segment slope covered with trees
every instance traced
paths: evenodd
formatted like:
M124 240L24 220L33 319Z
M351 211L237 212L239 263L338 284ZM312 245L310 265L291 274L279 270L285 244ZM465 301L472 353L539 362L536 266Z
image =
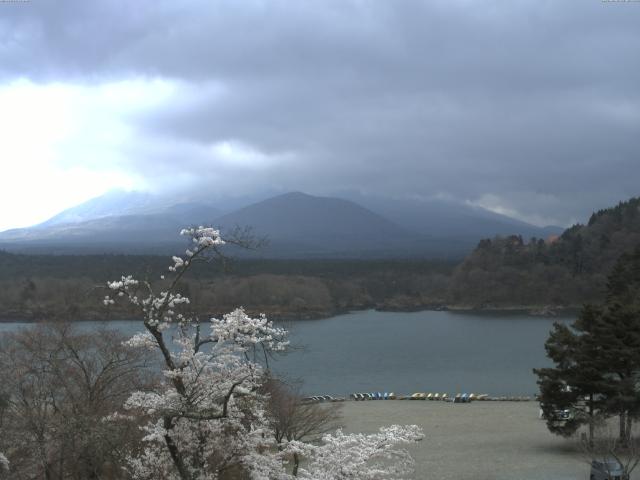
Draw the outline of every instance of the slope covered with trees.
M640 242L640 198L633 198L614 207L595 212L586 225L577 224L565 231L561 236L544 239L531 238L528 242L519 236L500 237L482 240L475 249L456 270L452 278L450 294L452 304L480 307L533 306L547 305L564 306L578 306L587 301L596 301L603 298L607 276L618 258L623 254L632 251Z
M449 277L455 263L424 260L242 260L226 261L225 266L196 265L182 287L202 311L217 315L233 309L237 305L244 305L250 313L265 313L274 318L313 318L330 316L343 311L370 308L393 310L416 309L445 304ZM62 256L13 254L0 251L0 320L37 320L57 318L72 321L85 319L132 318L132 312L125 309L107 312L99 302L100 291L96 287L123 272L148 280L153 284L167 270L162 257L147 255L66 255Z

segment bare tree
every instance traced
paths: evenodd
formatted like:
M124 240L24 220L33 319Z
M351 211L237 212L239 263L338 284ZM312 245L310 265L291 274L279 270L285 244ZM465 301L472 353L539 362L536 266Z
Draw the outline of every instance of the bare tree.
M0 346L0 379L4 402L0 409L0 449L10 461L11 478L20 479L44 478L48 480L68 479L79 480L106 478L122 478L121 461L127 447L140 436L138 425L128 421L116 421L114 415L132 391L145 388L151 380L151 373L147 367L151 359L147 352L126 347L122 344L124 337L111 330L100 330L85 334L68 324L41 324L21 331L5 335Z
M263 385L264 390L268 395L267 411L270 419L273 435L280 448L287 442L294 441L314 442L320 439L322 435L340 427L340 404L335 403L321 404L304 401L297 390L277 378L269 378ZM300 461L299 454L293 453L293 475L297 477Z
M628 479L640 462L640 431L634 424L630 425L626 441L620 439L615 427L611 421L603 421L594 427L594 436L590 439L584 431L580 435L579 445L582 456L589 464L598 463L600 468L609 475L620 474L622 479ZM617 472L613 470L622 470Z

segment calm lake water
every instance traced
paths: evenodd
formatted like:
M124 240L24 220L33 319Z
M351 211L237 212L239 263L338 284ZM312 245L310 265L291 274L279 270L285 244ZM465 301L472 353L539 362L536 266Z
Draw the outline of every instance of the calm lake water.
M361 311L320 320L289 322L283 325L290 330L292 343L300 348L276 360L272 365L273 369L290 379L303 381L302 390L309 394L347 395L352 392L381 391L408 393L419 391L447 393L464 392L487 393L494 395L532 395L538 388L531 368L549 365L544 349L544 342L554 321L569 322L573 320L572 316L558 317L552 319L512 313L457 313L445 311L401 312ZM131 335L143 328L140 321L120 321L116 322L81 322L81 329L92 329L105 325ZM13 330L29 325L24 323L0 323L0 332Z

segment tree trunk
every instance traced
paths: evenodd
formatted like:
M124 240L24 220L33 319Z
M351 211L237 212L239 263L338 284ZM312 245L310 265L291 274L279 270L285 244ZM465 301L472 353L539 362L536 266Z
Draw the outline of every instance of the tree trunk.
M594 413L593 398L593 394L590 394L589 399L589 434L588 441L589 449L593 451L594 445L594 431L595 427L594 422L595 422Z
M38 435L38 448L40 456L40 460L42 467L42 472L43 470L45 480L53 480L55 472L52 471L52 466L48 460L48 456L44 439L43 435Z
M622 446L626 446L627 444L627 437L626 428L627 424L626 419L626 411L622 411L619 415L619 440Z
M191 476L188 471L185 465L181 454L177 446L169 433L173 427L173 423L171 417L164 416L163 419L163 426L167 432L164 436L165 443L169 451L171 457L179 473L181 480L191 480Z
M294 464L293 469L293 473L292 471L293 476L297 476L298 471L299 467L300 459L298 454L294 452L293 456Z

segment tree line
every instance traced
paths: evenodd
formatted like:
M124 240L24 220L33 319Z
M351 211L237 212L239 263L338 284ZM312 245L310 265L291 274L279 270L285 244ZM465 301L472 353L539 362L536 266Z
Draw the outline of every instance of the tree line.
M203 313L218 314L228 311L238 305L244 305L250 313L264 312L275 318L316 318L330 316L344 311L370 308L389 309L413 309L445 304L449 278L447 273L452 267L439 266L433 269L426 265L423 271L416 267L402 272L403 264L385 264L364 266L357 263L357 269L343 275L342 269L349 270L349 265L322 272L319 268L307 269L304 264L294 264L295 269L285 270L291 273L256 273L246 265L241 273L234 270L225 275L196 276L185 279L180 288L196 302ZM0 318L16 320L21 319L32 320L55 319L85 320L131 318L133 310L122 305L107 311L100 303L100 287L104 282L76 272L76 277L55 277L25 276L0 280ZM123 270L156 285L165 268L154 275L148 274L137 276L134 268ZM207 265L208 269L216 269L216 265Z
M500 237L480 241L477 248L456 269L451 279L450 290L451 303L488 308L495 306L533 306L537 305L578 306L585 302L604 299L607 277L617 260L622 254L630 252L640 243L640 198L633 198L614 207L598 211L592 215L587 225L578 224L566 230L561 236L544 239L533 238L527 241L519 236Z

